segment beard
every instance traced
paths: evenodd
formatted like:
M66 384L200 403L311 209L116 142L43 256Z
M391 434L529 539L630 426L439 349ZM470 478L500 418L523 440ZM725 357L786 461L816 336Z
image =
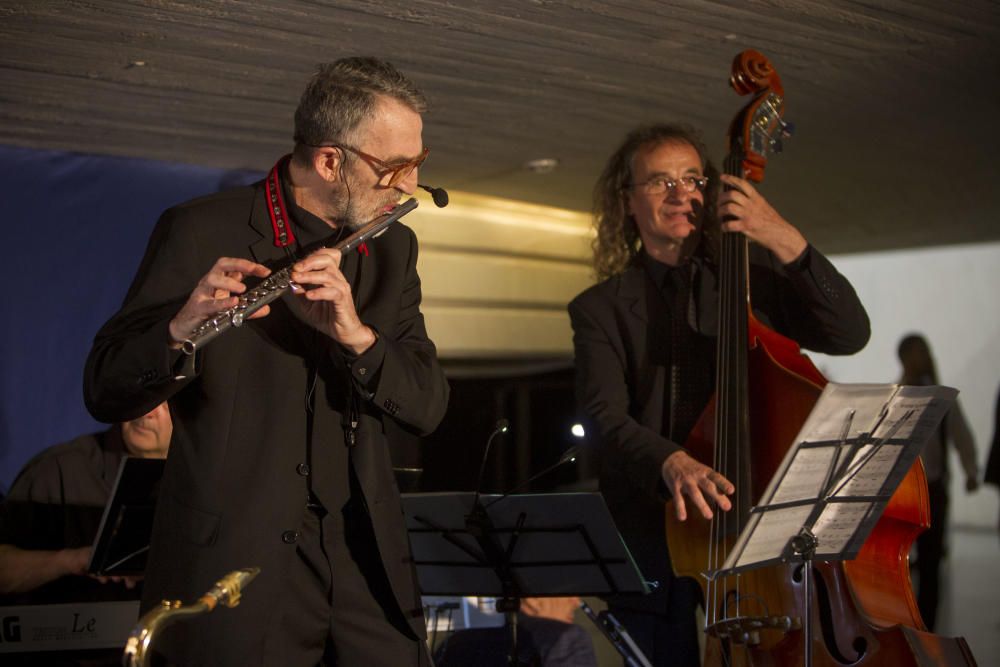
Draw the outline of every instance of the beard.
M371 189L371 185L348 181L343 188L331 193L331 214L338 227L343 228L350 232L357 231L382 214L386 206L395 206L399 200L399 192L393 189L387 189L383 192L374 193Z

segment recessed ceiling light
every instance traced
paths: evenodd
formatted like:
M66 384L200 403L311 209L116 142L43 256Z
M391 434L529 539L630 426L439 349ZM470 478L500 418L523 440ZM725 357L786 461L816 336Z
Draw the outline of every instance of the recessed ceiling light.
M523 168L526 170L536 174L542 174L549 173L555 170L559 164L559 160L555 158L540 158L536 159L530 160L523 164Z

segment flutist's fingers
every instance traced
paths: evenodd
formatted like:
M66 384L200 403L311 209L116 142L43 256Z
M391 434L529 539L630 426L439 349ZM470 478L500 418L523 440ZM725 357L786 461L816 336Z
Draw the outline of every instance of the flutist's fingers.
M361 321L356 311L350 285L340 270L341 252L335 249L323 248L292 266L291 279L303 287L303 291L294 294L312 303L296 308L297 312L301 318L338 342L356 353L361 353L375 342L375 333Z
M266 277L272 272L267 267L247 259L223 257L217 260L210 270L201 278L184 305L170 323L169 328L172 346L178 346L191 335L199 325L209 318L220 312L233 307L238 303L238 295L246 291L246 286L243 281L246 276ZM252 316L261 317L267 314L268 308L263 308Z
M292 280L304 287L303 295L310 301L322 301L331 302L334 306L337 319L352 319L357 317L354 308L350 285L340 270L341 254L339 250L324 248L296 263L291 274Z
M325 276L324 283L328 283L331 278L345 279L339 268L342 257L342 253L338 250L330 248L321 248L307 257L295 263L292 268L294 279L301 283L310 284L322 284L317 282L310 282L301 277L314 277L321 278Z

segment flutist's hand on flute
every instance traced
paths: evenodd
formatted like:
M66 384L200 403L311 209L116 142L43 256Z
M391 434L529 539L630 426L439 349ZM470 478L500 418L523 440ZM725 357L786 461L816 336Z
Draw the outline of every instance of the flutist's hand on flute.
M238 301L238 295L244 293L247 289L243 281L246 276L267 277L272 272L267 267L246 259L224 257L217 260L208 273L203 276L182 308L170 322L169 327L171 347L179 348L182 341L188 339L198 326L221 311L234 307ZM250 316L250 318L265 317L269 312L269 307L265 306Z
M300 288L293 291L287 300L293 312L306 323L333 339L356 355L362 354L376 342L375 332L361 321L356 311L350 285L340 270L341 251L324 247L292 266L291 278Z

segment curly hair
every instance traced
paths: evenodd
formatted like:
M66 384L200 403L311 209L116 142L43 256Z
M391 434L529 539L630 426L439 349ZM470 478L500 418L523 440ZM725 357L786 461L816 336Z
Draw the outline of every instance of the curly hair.
M348 140L364 119L374 112L379 96L388 96L401 102L417 113L425 113L427 106L426 99L419 89L390 63L371 57L351 57L320 65L303 92L294 117L294 137L297 155L302 154L307 146L318 146Z
M697 131L688 125L676 124L656 124L637 127L627 134L624 141L608 160L594 188L593 199L593 219L596 235L592 243L594 269L598 280L603 280L621 272L639 256L640 236L636 222L626 209L625 196L632 179L632 161L638 150L664 143L686 143L693 147L701 158L704 173L709 179L703 215L702 238L695 252L714 262L717 255L719 228L715 213L716 194L719 188L718 172L707 158L707 150Z

